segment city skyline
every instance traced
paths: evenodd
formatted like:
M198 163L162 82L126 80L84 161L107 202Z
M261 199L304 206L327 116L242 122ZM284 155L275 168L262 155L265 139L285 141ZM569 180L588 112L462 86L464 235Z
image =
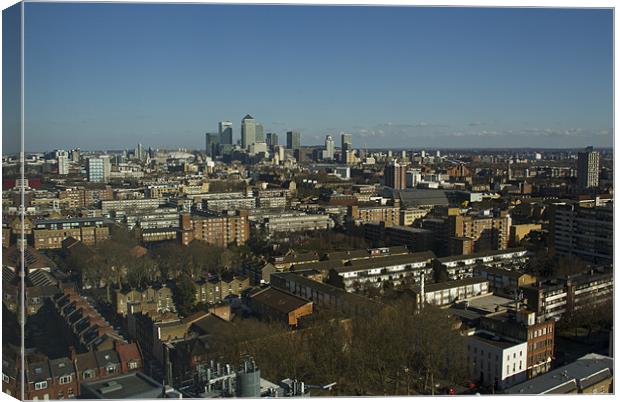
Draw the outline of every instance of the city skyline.
M2 301L2 393L21 400L108 399L317 398L580 394L614 394L615 323L614 226L615 196L613 42L615 8L564 8L203 4L187 3L58 2L25 0L3 10Z
M552 148L610 147L613 142L612 81L612 11L601 9L485 9L481 8L262 6L158 4L59 4L27 3L26 8L25 95L26 151L40 151L59 148L105 149L132 148L138 142L158 148L204 148L204 133L218 131L218 122L228 120L233 123L234 143L241 138L241 118L248 113L264 126L264 133L274 132L284 139L288 130L301 132L302 145L320 145L328 134L337 137L342 132L352 133L354 148L492 148L515 147ZM4 133L18 132L14 111L5 109ZM5 154L16 150L15 135L4 135Z

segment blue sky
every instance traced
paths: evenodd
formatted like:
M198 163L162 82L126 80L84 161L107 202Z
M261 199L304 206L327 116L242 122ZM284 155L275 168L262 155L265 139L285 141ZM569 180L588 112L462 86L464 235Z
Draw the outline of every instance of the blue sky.
M613 137L612 80L612 10L353 7L115 4L52 4L26 3L25 24L25 80L26 146L29 151L79 146L84 149L119 149L141 143L155 147L204 147L204 132L216 130L218 120L232 120L236 140L240 135L240 121L248 112L265 126L265 130L282 134L288 129L301 130L303 144L321 144L326 134L352 132L356 147L552 147L611 146Z

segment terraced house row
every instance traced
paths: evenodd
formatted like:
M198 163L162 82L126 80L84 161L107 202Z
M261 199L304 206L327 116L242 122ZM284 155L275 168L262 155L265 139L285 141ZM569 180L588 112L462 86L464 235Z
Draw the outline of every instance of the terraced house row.
M114 347L115 343L127 343L125 339L111 326L91 304L87 299L82 296L74 289L70 287L64 287L61 293L54 296L52 300L67 335L73 338L76 344L85 350L96 351L110 349Z
M143 359L138 345L134 343L115 343L111 349L93 351L77 354L72 351L70 356L53 359L41 354L28 354L25 358L26 363L25 378L25 400L48 400L71 399L81 396L81 386L86 384L104 379L110 379L125 374L142 370L143 366ZM19 351L10 352L5 349L3 355L3 392L13 396L19 395L21 386L19 364L20 364Z

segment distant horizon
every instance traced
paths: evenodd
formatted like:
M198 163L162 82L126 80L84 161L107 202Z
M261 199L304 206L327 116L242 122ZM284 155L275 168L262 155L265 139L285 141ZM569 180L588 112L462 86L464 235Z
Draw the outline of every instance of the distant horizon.
M582 147L569 147L565 148L559 147L553 148L531 147L472 147L468 148L464 147L454 147L450 148L446 147L401 148L397 147L382 147L354 148L355 150L376 151L425 151L467 151L471 152L482 151L529 151L533 152L568 151L579 151L584 149L588 146ZM111 152L115 153L134 150L136 148L110 149L89 149L76 147L71 149L64 148L63 150L70 151L73 149L78 149L82 152ZM185 149L189 152L204 152L204 149L183 147L151 147L150 148L156 151L177 151L181 149ZM25 155L39 154L43 154L63 148L55 148L53 149L34 151L25 151ZM613 151L614 147L601 147L593 146L593 150ZM301 148L315 148L323 146L319 144L317 145L302 145ZM12 152L8 153L4 152L2 156L17 155L20 152ZM144 146L148 149L148 144L141 144ZM338 145L335 149L339 150L341 149Z
M276 132L283 142L286 130L300 131L302 145L322 143L327 134L352 133L354 148L502 149L520 147L524 142L535 148L613 147L613 9L443 7L415 6L343 6L99 3L33 3L25 3L25 149L105 148L109 142L128 149L138 142L155 144L161 148L202 148L205 132L216 132L218 121L233 121L234 141L240 138L240 120L248 113L264 125L264 133ZM4 10L3 85L3 148L10 152L19 151L19 118L15 103L19 79L17 39L19 35L17 5Z

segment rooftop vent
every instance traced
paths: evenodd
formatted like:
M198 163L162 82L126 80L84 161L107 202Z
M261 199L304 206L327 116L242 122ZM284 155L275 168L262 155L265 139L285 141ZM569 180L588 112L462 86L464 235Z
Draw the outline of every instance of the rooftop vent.
M99 387L99 392L104 395L113 392L121 390L123 388L122 384L117 383L116 381L110 381L100 388Z

